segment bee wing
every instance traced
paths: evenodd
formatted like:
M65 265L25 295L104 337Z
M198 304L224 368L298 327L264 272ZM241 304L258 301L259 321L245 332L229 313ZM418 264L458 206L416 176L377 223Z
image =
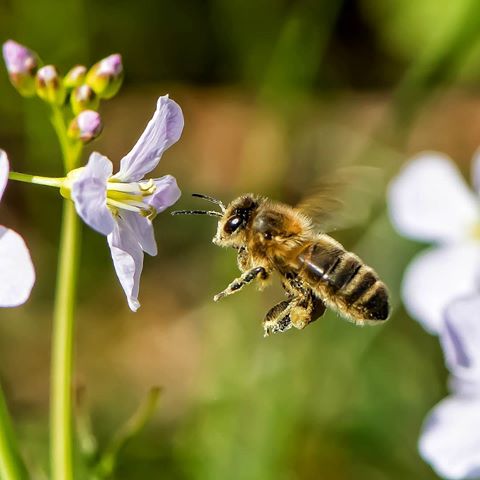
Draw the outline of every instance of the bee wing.
M307 195L295 206L309 216L322 232L328 232L334 230L349 228L362 223L367 220L375 204L383 194L383 187L384 183L381 169L375 167L361 166L348 166L337 170L318 181Z

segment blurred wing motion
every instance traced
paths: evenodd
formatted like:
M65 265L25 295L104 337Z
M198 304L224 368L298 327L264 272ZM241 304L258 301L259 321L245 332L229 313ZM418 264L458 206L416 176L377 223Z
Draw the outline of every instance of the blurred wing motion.
M381 169L375 167L361 166L348 166L335 171L316 183L309 193L295 206L309 216L322 232L328 232L333 230L349 228L361 224L367 220L375 204L383 194L383 187L384 183Z

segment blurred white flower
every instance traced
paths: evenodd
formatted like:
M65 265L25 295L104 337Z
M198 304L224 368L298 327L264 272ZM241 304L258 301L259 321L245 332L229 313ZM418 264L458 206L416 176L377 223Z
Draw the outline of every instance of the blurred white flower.
M22 304L28 299L35 280L35 273L29 252L22 238L19 234L12 230L0 225L0 307L14 307ZM9 173L9 163L6 153L0 149L0 201L6 187Z
M480 293L476 295L457 300L446 309L444 323L439 333L447 365L452 375L451 384L452 395L443 400L433 409L425 422L419 443L419 449L422 456L436 471L441 476L448 479L465 479L480 478Z
M478 192L469 189L453 162L447 157L439 153L430 152L421 154L410 161L392 182L388 194L388 203L390 215L393 224L402 235L417 240L436 244L417 255L407 268L403 278L402 295L405 306L411 315L421 322L426 329L432 333L438 333L441 328L444 310L452 300L476 291L480 272L480 199L478 195L480 188L480 154L476 155L473 164L473 184Z

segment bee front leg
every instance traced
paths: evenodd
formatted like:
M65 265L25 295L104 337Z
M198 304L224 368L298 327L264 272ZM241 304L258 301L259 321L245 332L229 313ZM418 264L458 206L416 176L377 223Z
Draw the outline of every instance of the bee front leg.
M242 247L238 249L237 254L237 264L241 272L245 272L249 270L250 262L250 256L247 251L247 247Z
M213 297L214 301L217 301L222 298L237 292L246 285L256 279L260 277L262 280L266 280L268 278L269 274L264 267L254 267L244 273L239 277L229 284L227 288Z

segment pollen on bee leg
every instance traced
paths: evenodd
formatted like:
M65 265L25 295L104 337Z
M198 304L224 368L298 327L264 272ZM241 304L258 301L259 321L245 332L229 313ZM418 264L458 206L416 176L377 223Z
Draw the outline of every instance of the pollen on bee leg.
M310 321L311 315L307 309L299 307L293 307L290 312L290 316L292 324L298 329L303 329L307 326Z

